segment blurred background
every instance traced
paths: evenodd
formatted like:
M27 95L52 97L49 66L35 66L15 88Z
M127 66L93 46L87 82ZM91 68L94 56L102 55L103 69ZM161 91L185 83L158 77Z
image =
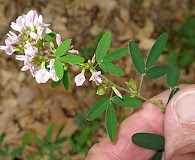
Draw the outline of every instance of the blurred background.
M98 41L105 32L110 31L113 37L110 51L120 47L127 47L129 40L135 41L139 46L145 58L156 39L162 32L168 32L169 38L167 45L157 64L168 65L177 64L181 69L180 83L195 83L195 0L93 0L0 0L0 45L4 45L4 41L10 28L10 23L16 19L20 15L25 14L30 10L35 10L42 15L45 23L50 24L50 28L61 35L63 39L71 38L74 46L86 60L91 58L95 51ZM92 144L101 140L106 134L103 116L93 122L86 122L85 117L90 107L100 98L96 94L95 85L86 81L82 87L76 87L72 80L72 90L67 93L61 85L54 89L50 87L50 81L46 84L37 84L29 72L23 72L19 70L23 65L21 61L16 61L14 55L10 56L6 55L3 51L0 51L0 134L5 133L6 135L0 146L2 150L9 145L11 151L21 145L23 137L27 133L32 133L38 135L41 140L44 140L49 124L53 121L54 127L53 140L62 125L65 124L64 130L60 134L70 140L63 144L64 159L75 160L80 160L85 159L87 153ZM126 57L116 62L123 69L127 75L117 80L113 75L106 74L106 76L121 86L125 86L124 82L132 78L139 82L140 76L136 73L129 56ZM145 79L141 94L148 98L161 92L167 89L164 78L160 78L154 81ZM24 155L28 155L32 158L40 147L31 139L24 152L14 159L24 159ZM131 110L116 108L119 123L132 112ZM72 79L77 74L81 72L78 67L71 67ZM86 74L88 79L91 74Z

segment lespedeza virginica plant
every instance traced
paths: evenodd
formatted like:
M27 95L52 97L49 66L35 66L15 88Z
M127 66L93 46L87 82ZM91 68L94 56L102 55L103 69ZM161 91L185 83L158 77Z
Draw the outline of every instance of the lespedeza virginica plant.
M52 81L51 86L55 88L62 82L65 90L70 91L71 82L70 75L70 67L74 65L80 66L80 72L74 79L76 86L81 86L86 81L85 72L90 72L91 76L88 80L95 82L97 89L97 95L103 96L110 87L111 91L109 97L105 97L99 100L92 106L87 115L87 120L91 121L95 119L104 112L106 112L105 117L107 133L111 141L114 142L116 138L117 122L117 118L115 108L116 106L134 108L138 108L142 106L140 99L153 104L165 112L166 106L163 105L161 100L155 100L151 101L143 96L141 90L145 77L152 79L155 79L160 77L166 75L166 82L170 90L170 95L169 100L176 93L179 88L174 86L178 83L180 72L178 67L174 65L170 67L155 65L158 59L162 53L168 38L167 33L161 34L152 47L148 54L146 61L145 61L139 48L134 41L130 41L127 47L119 48L113 51L109 52L112 36L110 32L106 32L99 41L94 55L91 60L86 61L82 56L79 56L79 52L73 48L71 38L64 41L61 40L61 36L49 28L49 24L45 24L41 15L38 15L36 11L32 10L28 12L28 13L18 17L15 22L11 22L11 27L14 31L10 31L6 40L5 41L5 46L0 46L0 49L5 51L7 55L15 54L15 58L24 62L24 66L20 69L23 71L29 70L32 75L38 83L46 83L50 78ZM124 76L125 72L113 62L122 58L127 55L130 55L135 68L140 75L141 79L137 87L134 79L130 79L126 84L126 88L121 87L103 75L103 72L107 72L115 75L119 77ZM147 133L143 133L139 134L135 134L132 138L133 142L144 147L158 150L162 150L164 142L162 137L160 137L160 147L151 147L145 144L145 142L139 140L146 138L152 141L157 141L159 136ZM126 94L121 94L122 92Z

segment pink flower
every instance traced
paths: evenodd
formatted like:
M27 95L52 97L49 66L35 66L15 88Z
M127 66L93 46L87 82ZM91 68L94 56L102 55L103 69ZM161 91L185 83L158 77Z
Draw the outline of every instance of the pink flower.
M58 46L62 43L62 39L60 35L61 34L56 34L56 42Z
M115 93L118 97L122 99L122 96L120 92L113 86L112 88Z
M95 85L100 85L98 84L102 83L102 79L98 76L101 74L101 71L96 71L98 72L93 72L91 77L90 77L89 81L93 81L97 84Z
M25 19L26 15L21 15L23 16L19 16L16 20L16 24L15 22L11 22L11 23L10 27L14 30L19 32L23 32L22 31L25 26Z
M74 80L76 84L76 86L80 86L84 83L85 79L84 73L82 71L81 73L75 76Z
M38 50L39 49L35 48L29 44L26 44L24 47L24 55L16 55L15 59L22 61L24 61L24 66L20 69L23 71L30 70L31 73L34 78L35 76L35 72L37 71L37 67L35 67L32 61L33 61L33 59L38 52Z
M41 68L41 69L37 71L35 75L35 80L36 78L37 83L45 83L49 80L50 76L50 74L45 68Z
M19 43L23 43L21 42L20 41L20 36L18 36L14 33L10 31L9 31L8 35L7 33L8 36L6 40L5 39L5 44L7 45L3 46L0 46L1 51L2 50L5 50L6 54L10 55L16 51L17 50L16 47Z
M50 71L49 71L51 79L56 82L60 80L59 79L56 74L54 67L54 59L51 59L49 65L46 67L50 68Z

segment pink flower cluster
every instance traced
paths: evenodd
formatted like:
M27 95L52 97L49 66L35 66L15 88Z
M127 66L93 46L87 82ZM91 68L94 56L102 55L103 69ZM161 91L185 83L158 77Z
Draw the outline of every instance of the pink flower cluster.
M52 53L52 49L49 45L49 42L48 44L43 41L44 36L51 32L53 32L48 28L50 24L47 24L43 23L43 20L42 15L38 15L36 11L32 10L30 10L26 15L24 14L16 19L16 22L11 22L11 27L15 32L19 32L19 34L18 35L11 31L9 31L7 39L5 41L5 46L0 46L0 50L5 50L6 54L11 55L15 52L17 51L22 53L22 55L16 55L16 59L24 62L24 66L20 69L23 71L29 70L33 77L35 77L36 81L39 83L43 83L47 82L50 78L55 81L58 81L59 79L56 75L54 68L54 59L50 58L48 58ZM56 39L58 44L60 43L60 36L58 35Z

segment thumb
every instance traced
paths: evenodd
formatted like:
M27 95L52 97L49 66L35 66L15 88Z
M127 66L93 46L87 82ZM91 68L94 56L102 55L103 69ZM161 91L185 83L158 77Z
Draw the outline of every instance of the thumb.
M164 127L165 145L165 159L168 160L194 160L195 158L195 85L190 85L181 89L172 99L168 105L167 108L165 115Z

